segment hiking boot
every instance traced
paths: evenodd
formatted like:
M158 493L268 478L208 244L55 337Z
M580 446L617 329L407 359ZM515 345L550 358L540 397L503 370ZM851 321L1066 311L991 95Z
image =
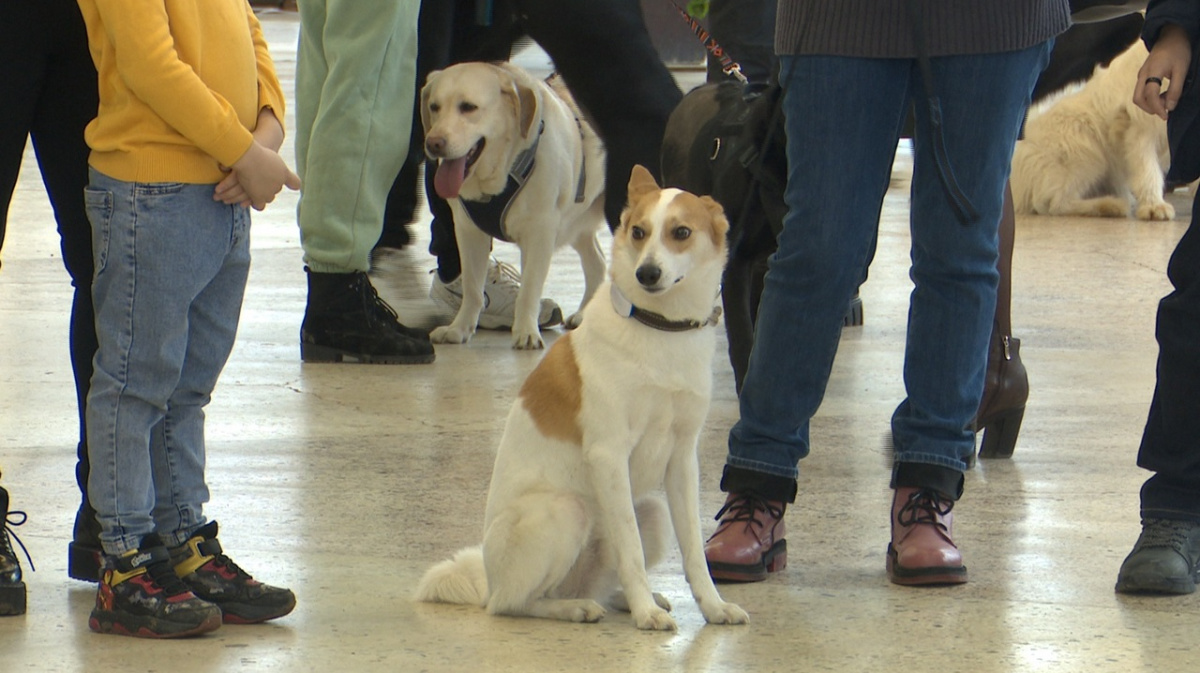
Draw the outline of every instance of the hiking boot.
M786 568L787 554L785 535L786 531L782 518L787 504L781 501L768 501L753 493L729 493L725 504L715 517L720 522L717 529L705 544L705 553L710 575L714 580L744 582L764 581L770 573Z
M144 536L141 546L118 557L105 555L96 604L89 617L89 629L98 632L149 638L172 638L196 635L216 630L221 624L221 610L217 606L198 598L174 572L168 551L155 534Z
M26 555L32 570L32 562L28 552L11 527L23 525L27 517L24 511L9 511L9 496L7 490L0 487L0 540L0 616L20 615L26 613L26 589L20 564L10 540L16 540Z
M1149 518L1144 520L1142 532L1133 549L1121 565L1115 590L1122 593L1188 594L1195 592L1196 582L1200 580L1200 522Z
M352 362L386 364L423 364L435 361L434 349L426 332L401 325L395 312L379 296L365 273L316 273L306 268L308 279L308 297L305 315L301 329L301 357L304 362Z
M908 487L895 489L891 518L892 539L887 550L887 574L893 583L903 585L937 585L966 583L968 578L961 554L952 539L953 513L954 501L931 489Z
M520 287L520 273L511 265L491 257L489 263L484 288L484 307L479 317L478 329L511 329L514 322L516 300ZM456 313L462 305L463 293L461 276L446 284L435 272L430 291L430 297L444 304ZM564 318L561 309L553 300L542 298L540 302L538 317L538 328L545 328L561 324Z
M296 602L294 594L289 590L266 585L255 580L224 554L217 538L217 523L213 521L202 527L183 545L169 551L175 574L199 597L220 607L224 623L241 624L257 623L284 616L293 610Z

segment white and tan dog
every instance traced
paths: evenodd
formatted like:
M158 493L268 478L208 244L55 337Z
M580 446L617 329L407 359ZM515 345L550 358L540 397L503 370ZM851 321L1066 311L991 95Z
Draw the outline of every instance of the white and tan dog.
M1128 217L1132 207L1138 220L1171 220L1175 215L1173 206L1164 200L1164 173L1169 161L1166 122L1136 107L1132 100L1137 74L1148 53L1140 39L1106 68L1098 68L1092 78L1078 91L1063 96L1043 111L1032 114L1026 124L1024 139L1017 143L1012 164L1011 183L1016 213L1105 217Z
M538 324L538 309L554 250L569 244L579 253L586 283L581 309L604 278L605 262L596 236L604 222L604 155L601 142L557 77L552 87L513 64L462 63L430 74L420 95L426 155L438 162L434 190L451 205L462 268L463 303L452 322L430 333L435 343L466 343L475 332L484 303L483 291L493 236L520 246L522 282L514 310L513 347L525 349L544 347ZM568 319L568 327L577 326L581 316L577 313Z
M675 629L666 599L650 590L646 568L665 556L668 518L681 548L686 579L706 621L737 625L749 621L744 610L721 599L709 575L703 551L698 504L697 440L709 408L715 338L714 306L726 258L727 222L717 202L674 189L660 190L647 170L637 165L629 182L629 204L613 240L610 277L585 309L580 328L559 338L526 380L508 418L497 454L486 509L483 543L429 569L417 589L417 600L481 605L491 614L531 616L592 623L606 614L602 603L630 611L639 629ZM665 487L666 506L654 491Z

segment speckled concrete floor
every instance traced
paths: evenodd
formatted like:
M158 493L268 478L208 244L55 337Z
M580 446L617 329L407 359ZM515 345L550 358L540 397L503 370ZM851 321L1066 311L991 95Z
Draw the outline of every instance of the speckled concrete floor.
M224 628L209 636L178 642L150 642L92 634L85 625L95 589L66 576L66 549L77 498L73 480L75 410L66 338L70 291L52 221L34 165L28 161L10 216L0 281L0 458L14 507L30 514L20 533L33 556L27 616L0 619L0 670L6 671L776 671L1191 671L1195 669L1200 598L1128 598L1112 593L1117 568L1138 534L1137 489L1144 476L1133 463L1154 379L1154 304L1166 292L1165 263L1191 212L1189 195L1172 196L1180 217L1173 224L1043 217L1018 221L1013 315L1033 387L1015 458L982 463L969 474L956 528L973 580L955 588L913 589L889 585L884 573L889 493L882 441L893 406L901 397L900 367L907 297L906 156L902 150L882 223L878 255L864 290L866 325L846 330L825 403L813 424L814 454L804 462L798 502L789 512L790 567L763 583L721 589L752 615L748 627L707 627L689 596L675 553L651 578L676 606L678 633L641 633L618 613L593 626L491 617L476 609L413 604L409 594L425 567L479 538L491 457L516 388L540 355L511 351L506 333L481 332L469 346L441 346L431 367L301 365L297 341L305 290L291 193L254 218L254 260L239 340L208 412L210 515L221 522L223 544L241 564L264 580L294 588L300 602L294 614L268 625ZM716 394L702 443L702 512L716 513L725 435L737 413L730 370L722 355L714 371ZM263 17L284 80L294 73L295 15ZM578 301L583 283L573 253L561 253L546 292L568 306ZM516 249L500 245L498 255L515 262Z

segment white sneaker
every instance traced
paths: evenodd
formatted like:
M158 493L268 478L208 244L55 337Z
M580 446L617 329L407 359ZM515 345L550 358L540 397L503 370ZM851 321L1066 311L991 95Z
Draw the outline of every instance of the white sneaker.
M484 307L480 315L478 327L485 329L511 329L514 323L515 305L520 285L520 274L513 266L491 257L484 287ZM452 311L457 312L462 302L462 276L447 284L434 272L429 296L449 307ZM538 326L543 328L562 324L562 310L553 300L542 298L540 304L538 318Z

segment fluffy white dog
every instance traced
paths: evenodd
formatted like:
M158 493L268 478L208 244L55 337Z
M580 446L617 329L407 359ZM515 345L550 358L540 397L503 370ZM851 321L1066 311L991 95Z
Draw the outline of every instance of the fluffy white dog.
M1105 217L1128 217L1132 207L1139 220L1172 220L1175 208L1164 200L1164 174L1169 160L1165 121L1136 107L1132 100L1138 70L1149 54L1140 40L1105 68L1098 68L1092 78L1078 91L1064 95L1046 108L1032 114L1026 124L1024 139L1017 143L1012 166L1011 182L1016 213Z

